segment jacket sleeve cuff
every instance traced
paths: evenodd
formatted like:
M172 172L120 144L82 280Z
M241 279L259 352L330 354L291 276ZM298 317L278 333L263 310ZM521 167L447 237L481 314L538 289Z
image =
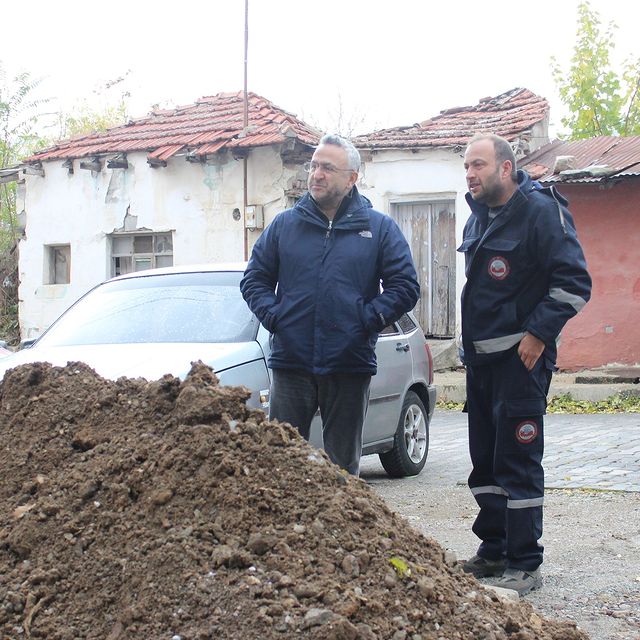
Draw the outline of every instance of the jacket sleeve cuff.
M369 331L381 332L387 324L386 320L381 312L377 312L371 303L364 306L364 320L365 326Z
M550 341L534 329L530 327L525 327L524 331L530 334L536 338L540 340L546 344L549 344ZM552 340L551 340L552 343L554 341Z

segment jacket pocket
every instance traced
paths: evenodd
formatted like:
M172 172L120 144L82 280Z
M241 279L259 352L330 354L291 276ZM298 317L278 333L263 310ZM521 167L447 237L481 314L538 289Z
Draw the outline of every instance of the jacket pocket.
M458 252L465 253L478 241L478 237L472 237L474 238L469 238L465 239L457 249Z
M265 326L268 330L272 334L276 332L280 311L282 305L282 301L278 301L270 310L267 322Z
M504 424L505 431L500 440L506 454L519 454L541 458L544 444L542 415L546 412L546 403L544 398L524 398L505 401L507 418Z
M508 291L514 292L522 283L523 274L526 270L526 257L522 255L522 248L520 239L506 238L488 238L477 250L476 255L484 271L484 278L494 286L498 286L502 296Z
M509 252L513 251L517 248L520 243L520 239L498 238L490 238L483 244L483 248L488 249L494 251Z

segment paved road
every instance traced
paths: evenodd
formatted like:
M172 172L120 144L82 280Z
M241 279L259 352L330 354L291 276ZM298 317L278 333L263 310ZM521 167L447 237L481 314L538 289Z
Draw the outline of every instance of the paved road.
M582 415L551 414L545 417L546 454L543 463L546 475L545 516L543 543L545 547L544 588L525 597L544 616L573 620L595 640L640 640L640 414ZM467 447L466 416L458 412L437 410L431 424L431 444L425 472L416 477L397 480L388 479L376 455L363 458L361 477L398 513L420 532L436 540L461 559L476 552L478 540L470 531L478 508L466 485L470 464Z
M545 453L543 463L545 470L545 487L558 489L571 488L640 492L640 413L622 414L550 414L545 417ZM429 457L427 463L431 482L441 484L465 484L470 468L467 444L466 415L459 412L436 410L431 425ZM361 476L368 482L382 481L385 476L377 456L368 456L363 459Z

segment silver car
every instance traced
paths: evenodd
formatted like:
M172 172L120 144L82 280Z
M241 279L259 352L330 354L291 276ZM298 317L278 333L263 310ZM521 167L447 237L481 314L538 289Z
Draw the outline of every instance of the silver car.
M269 410L270 371L267 366L269 351L269 334L249 310L240 293L239 283L244 271L244 264L173 267L137 272L114 278L94 287L57 319L46 332L29 347L0 360L0 378L8 369L24 363L42 361L61 366L73 361L84 361L103 377L115 379L121 376L157 379L168 373L184 378L193 361L201 360L213 368L223 385L246 385L252 392L249 405ZM364 429L363 454L378 454L387 473L394 477L418 474L424 466L428 454L429 426L436 398L431 353L418 324L412 314L405 314L400 321L389 326L380 334L376 349L379 371L372 379L369 408ZM317 446L322 444L320 416L316 416L312 427L311 442Z

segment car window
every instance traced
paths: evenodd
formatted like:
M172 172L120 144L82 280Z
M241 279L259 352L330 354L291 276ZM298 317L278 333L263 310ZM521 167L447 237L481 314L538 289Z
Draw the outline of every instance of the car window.
M41 346L135 343L215 342L242 342L254 339L259 325L242 298L239 288L241 273L217 272L191 273L144 276L108 282L92 290L65 313L40 339Z
M379 334L380 335L385 335L383 336L398 334L399 330L396 324L392 322L392 324L386 326Z
M403 333L407 334L412 332L416 329L417 325L409 315L405 313L398 321L398 325L399 325Z

